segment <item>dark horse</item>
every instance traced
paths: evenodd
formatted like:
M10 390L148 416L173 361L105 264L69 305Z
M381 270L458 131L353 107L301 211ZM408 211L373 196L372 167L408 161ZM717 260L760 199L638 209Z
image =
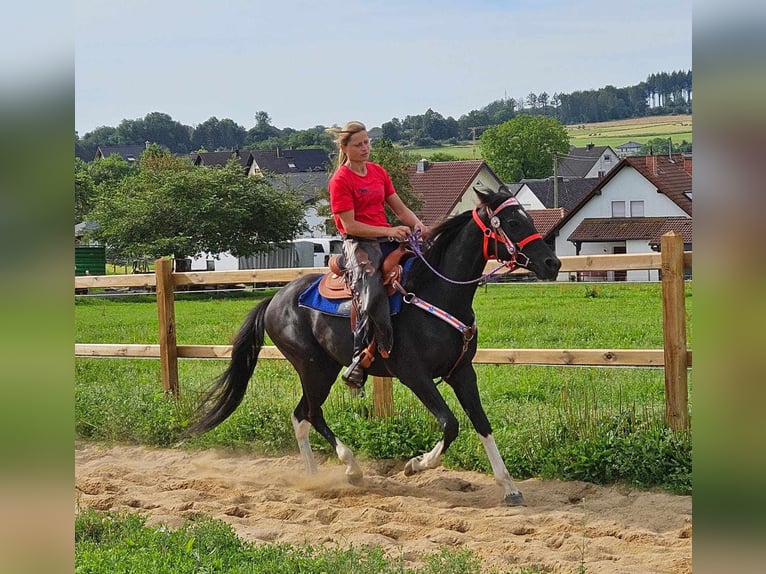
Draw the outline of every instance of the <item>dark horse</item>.
M476 190L480 203L476 209L451 217L432 230L433 242L414 263L404 282L405 303L427 303L437 308L435 315L414 304L403 304L400 313L392 317L395 346L387 359L377 355L369 370L372 375L396 377L416 395L442 425L442 437L432 450L408 461L405 468L406 475L439 466L443 455L458 433L458 422L434 383L435 379L442 378L451 386L473 425L487 453L496 480L504 489L504 502L510 505L523 505L523 496L513 482L494 441L490 424L481 403L472 361L477 348L472 301L487 260L496 258L510 266L524 266L542 279L555 279L561 263L536 230L530 216L504 187L498 192ZM315 274L299 277L259 304L249 313L234 340L231 362L203 400L187 433L204 432L224 421L241 402L255 367L266 333L299 374L303 394L292 415L292 421L300 452L309 473L317 472L308 437L311 426L328 441L346 467L346 475L351 482L361 479L362 473L351 450L336 437L325 421L322 407L343 365L348 365L352 357L352 336L348 318L331 316L298 305L298 296L320 276Z

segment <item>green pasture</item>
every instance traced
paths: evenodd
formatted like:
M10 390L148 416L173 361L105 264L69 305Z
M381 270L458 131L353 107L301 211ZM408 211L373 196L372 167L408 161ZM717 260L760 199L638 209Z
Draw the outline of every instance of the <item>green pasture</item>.
M509 470L516 478L541 477L585 480L597 483L625 482L644 487L660 486L674 492L691 492L691 437L669 431L663 427L664 385L662 369L477 365L483 402ZM490 285L477 291L476 306L481 348L662 348L661 289L660 284L606 284L534 283ZM219 360L181 360L179 366L181 397L177 403L163 397L158 360L81 358L76 361L76 435L82 439L167 446L176 443L199 396L227 365ZM363 457L405 459L429 450L441 435L436 421L403 385L394 385L395 416L388 419L373 419L371 397L352 398L343 384L336 384L326 404L327 421L342 440ZM230 447L265 453L297 452L289 417L300 397L299 380L287 361L261 359L243 405L217 429L185 442L188 448ZM76 342L158 343L156 304L153 296L133 296L121 299L77 298L75 306ZM229 344L246 313L265 293L244 292L223 297L204 293L179 295L176 302L177 339L179 344ZM449 387L443 383L439 388L460 420L462 432L445 457L446 466L490 472L484 451ZM323 439L313 432L312 445L321 452L331 453ZM691 348L691 291L689 286L686 300Z
M570 138L570 144L577 147L584 147L591 143L597 146L610 146L614 149L630 140L642 144L656 138L671 138L675 146L683 141L692 142L692 115L681 116L654 116L617 121L565 126ZM402 148L421 158L429 159L433 154L439 153L450 154L462 160L482 158L478 140L475 145L471 142L463 142L459 144L428 147L408 147Z

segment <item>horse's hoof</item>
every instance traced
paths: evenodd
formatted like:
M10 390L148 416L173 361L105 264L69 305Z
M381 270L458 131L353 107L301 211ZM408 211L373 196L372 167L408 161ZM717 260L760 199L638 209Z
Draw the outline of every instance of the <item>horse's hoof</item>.
M363 482L363 474L360 470L356 472L352 472L346 474L347 481L352 485L357 486L361 485Z
M417 470L415 468L415 464L414 464L416 459L410 459L406 464L404 470L404 475L407 476L411 476L415 474L416 474Z
M360 470L360 472L356 472L352 473L346 475L348 481L351 485L360 486L363 482L363 474Z
M517 492L513 493L505 494L504 500L505 504L509 506L524 506L525 502L523 496L521 492Z

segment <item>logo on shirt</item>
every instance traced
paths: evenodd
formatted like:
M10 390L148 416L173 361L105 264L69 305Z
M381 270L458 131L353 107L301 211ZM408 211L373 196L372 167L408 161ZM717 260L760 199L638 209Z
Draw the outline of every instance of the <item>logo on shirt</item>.
M363 193L367 193L368 191L368 189L366 188L360 188L358 191L358 193L362 194Z

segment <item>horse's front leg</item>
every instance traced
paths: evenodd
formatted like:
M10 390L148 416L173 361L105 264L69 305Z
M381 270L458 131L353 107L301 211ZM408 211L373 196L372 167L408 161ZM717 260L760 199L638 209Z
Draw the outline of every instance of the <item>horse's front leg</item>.
M453 389L461 405L471 421L485 449L496 481L503 489L504 493L503 500L508 506L517 506L525 504L523 496L513 481L500 454L492 434L492 430L482 405L478 391L476 375L473 366L469 364L455 373L448 382Z
M401 380L420 400L439 421L443 432L442 439L438 441L432 450L419 456L412 458L405 464L404 475L409 476L424 470L441 466L443 454L458 435L459 423L439 392L431 379L414 380L407 378Z

